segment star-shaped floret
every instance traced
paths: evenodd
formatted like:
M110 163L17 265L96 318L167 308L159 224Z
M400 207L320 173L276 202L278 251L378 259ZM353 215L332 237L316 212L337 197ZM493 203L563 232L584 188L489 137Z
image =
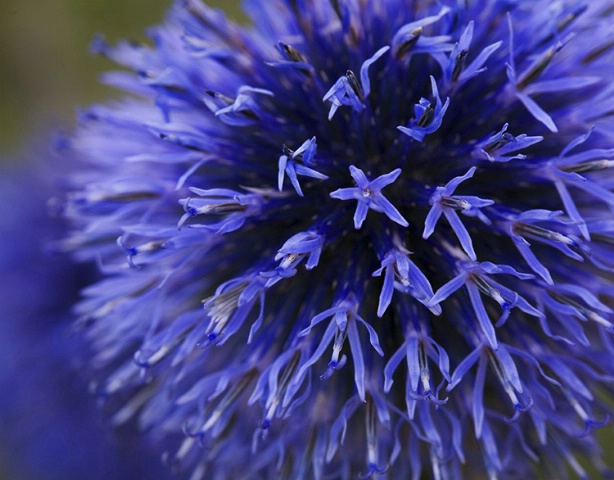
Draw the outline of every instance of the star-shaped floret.
M357 185L356 187L342 188L330 193L330 197L342 200L349 200L354 199L358 201L357 207L354 217L354 223L356 230L360 229L367 215L369 207L375 211L385 213L389 218L403 227L407 227L409 224L396 208L381 192L384 187L391 184L398 178L401 173L401 169L396 169L389 173L380 176L370 182L363 171L351 164L350 169L351 174Z
M332 103L328 118L330 121L340 106L350 106L355 111L359 112L365 108L363 101L369 96L371 90L370 81L368 73L369 67L374 63L391 48L388 46L384 46L377 51L373 56L363 62L360 71L360 83L352 70L348 70L345 75L340 77L324 96L322 101L328 101Z
M463 215L477 217L483 222L488 225L492 222L480 211L480 208L492 205L495 201L483 199L475 196L465 196L453 195L457 187L464 181L472 177L476 170L473 166L465 175L456 177L450 181L443 187L437 187L430 199L432 207L427 216L423 234L423 238L426 239L433 233L437 222L442 214L446 217L467 255L473 260L477 258L474 250L471 238L467 230L461 221L456 211L460 211Z
M415 118L406 126L398 126L397 129L417 141L422 142L427 134L433 133L440 127L446 112L450 103L450 98L448 97L443 105L442 103L435 78L431 76L432 99L421 98L419 102L414 108Z

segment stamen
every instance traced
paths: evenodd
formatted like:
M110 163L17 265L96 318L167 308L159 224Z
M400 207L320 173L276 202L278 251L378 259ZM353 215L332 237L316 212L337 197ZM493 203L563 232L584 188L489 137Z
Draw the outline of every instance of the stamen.
M203 301L207 310L211 320L206 332L207 339L196 346L200 348L204 348L216 340L222 333L224 328L237 308L239 299L247 284L243 283L233 288L228 291Z
M614 246L614 237L610 235L606 234L598 233L592 233L591 231L591 239L596 242L602 243L606 245L609 245Z
M222 215L234 212L241 212L247 209L247 205L242 205L237 202L226 202L224 203L208 205L200 209L200 213L205 214L211 214Z
M521 222L516 222L513 227L514 233L522 235L523 234L538 239L543 239L573 246L576 246L576 242L570 238L558 232L534 225Z
M439 202L444 206L449 207L455 210L467 210L471 208L471 205L466 200L453 197L442 197Z
M283 53L287 60L294 62L305 62L305 58L295 49L291 46L280 41L278 45L280 49Z
M300 359L300 353L296 351L286 366L280 380L279 380L276 391L274 392L267 402L267 409L265 417L261 425L262 430L268 430L271 424L274 415L277 409L282 402L283 397L291 380L294 375Z
M456 55L455 62L452 74L452 80L453 82L457 81L461 73L464 68L468 52L465 48Z
M284 270L288 268L296 262L300 261L303 258L308 254L306 253L303 253L299 254L290 254L286 255L280 263L278 268Z
M559 32L566 28L568 26L577 18L586 11L587 7L588 6L584 5L578 8L574 11L569 13L562 18L558 21L556 27Z
M614 166L614 160L602 159L597 160L585 162L574 165L560 167L560 169L566 172L575 173L586 173L598 171L606 169Z
M561 303L566 304L572 307L578 311L578 313L587 319L593 321L602 326L609 329L614 329L614 324L609 321L595 311L584 306L577 301L559 293L551 291L548 291L548 295L555 300Z
M505 309L510 308L510 304L503 298L499 290L494 287L488 283L488 281L481 276L471 272L470 276L473 282L478 288L482 293L496 301L500 305Z
M215 99L220 100L227 105L230 105L234 103L233 99L222 94L211 90L206 90L205 93L211 97Z
M290 149L287 145L283 144L282 145L282 153L288 157L291 158L294 153L294 150Z
M346 361L346 357L342 356L339 360L340 353L343 347L345 340L347 337L347 328L342 329L337 329L333 346L333 353L327 369L325 373L319 379L324 380L330 378L335 371L341 368L345 365Z
M543 54L539 60L532 64L523 76L519 78L516 84L516 88L521 91L534 81L537 80L550 63L554 57L561 49L564 46L560 43L549 49Z
M587 64L608 52L608 51L614 47L614 40L606 43L600 47L592 51L582 59L581 64Z
M357 78L353 72L352 70L347 70L346 75L346 77L351 87L354 91L357 96L361 99L364 97L363 90Z
M499 359L490 349L488 352L489 360L502 387L512 403L514 407L514 413L511 417L506 419L507 422L512 423L516 421L519 417L521 412L528 411L534 404L533 398L529 398L527 403L522 403L517 394L523 394L522 390L517 390L512 383L509 377Z
M397 59L402 59L415 45L419 39L423 32L423 28L424 27L420 26L410 32L408 39L399 46L397 50L396 55Z
M411 282L410 281L407 275L404 274L399 271L399 266L398 262L395 262L394 265L395 278L405 287L409 286Z
M419 358L420 376L424 391L424 396L431 396L430 379L430 372L428 366L428 361L426 351L422 342L420 342L418 346Z
M246 373L243 377L241 377L237 383L231 387L229 391L219 403L207 420L207 421L200 430L203 433L212 428L228 409L238 398L245 390L248 386L256 377L258 373L256 369L252 369Z
M499 149L511 142L517 139L511 134L506 132L502 134L499 138L488 144L483 147L483 150L490 154L492 154Z
M435 107L431 101L426 107L424 111L416 123L417 126L424 128L430 124L433 119Z

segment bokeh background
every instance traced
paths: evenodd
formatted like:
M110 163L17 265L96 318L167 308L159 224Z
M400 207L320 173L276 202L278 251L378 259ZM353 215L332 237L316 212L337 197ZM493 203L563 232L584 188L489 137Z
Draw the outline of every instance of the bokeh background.
M112 62L89 53L89 45L94 35L101 32L110 43L123 38L142 41L146 39L145 29L161 21L172 0L0 0L0 156L5 160L23 155L25 144L41 138L41 133L54 128L70 129L73 123L75 109L120 94L98 83L98 77L104 71L114 68ZM226 10L231 17L240 19L239 0L209 0L207 4Z

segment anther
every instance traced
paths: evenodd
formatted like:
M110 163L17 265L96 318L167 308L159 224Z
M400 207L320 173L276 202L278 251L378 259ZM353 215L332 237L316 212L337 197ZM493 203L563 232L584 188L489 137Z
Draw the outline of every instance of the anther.
M346 75L345 75L351 87L354 91L357 96L361 99L363 98L363 91L361 86L358 80L352 70L347 70Z
M419 118L416 123L417 126L424 128L430 124L434 116L434 107L432 102L426 106L426 107L424 111Z
M525 234L534 238L556 241L557 242L575 246L576 242L570 238L560 233L541 227L534 225L521 222L517 222L514 226L514 232L520 234Z
M488 153L491 154L495 152L499 149L511 142L516 141L515 137L511 134L507 133L503 133L499 138L484 146L483 150Z
M575 173L588 173L603 170L614 166L614 160L601 159L597 160L585 162L574 165L560 167L560 169L566 172Z
M452 81L456 82L461 73L464 68L466 59L469 50L464 49L456 55L455 62L452 74Z
M305 58L295 49L291 46L282 42L278 43L280 49L283 53L287 60L294 62L305 62Z
M556 53L560 51L563 45L559 43L555 46L549 49L543 54L539 60L532 64L528 70L516 83L516 88L521 91L534 81L538 79L553 59Z
M468 210L471 206L468 201L463 199L459 199L452 197L442 197L440 200L440 204L447 207L451 208L455 210Z
M410 32L407 40L402 43L397 49L396 56L398 59L402 59L415 45L419 39L423 32L423 27L420 26Z

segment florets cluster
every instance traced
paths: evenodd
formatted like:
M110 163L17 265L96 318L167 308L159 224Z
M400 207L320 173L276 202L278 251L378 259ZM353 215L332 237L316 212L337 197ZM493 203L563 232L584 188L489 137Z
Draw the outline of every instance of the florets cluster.
M593 429L609 419L614 377L614 256L614 156L613 9L608 1L392 0L246 1L246 10L254 24L244 29L195 0L176 3L165 24L150 31L154 46L95 43L96 50L132 70L107 74L104 80L139 97L87 110L64 152L85 162L81 174L74 176L64 209L75 230L63 245L79 259L98 262L106 278L86 289L77 310L93 351L89 364L97 373L99 394L108 400L115 425L137 416L143 429L169 449L165 459L175 470L192 472L194 478L353 478L357 475L419 479L424 473L435 478L521 477L539 466L561 479L569 466L583 476L582 457L604 470Z

